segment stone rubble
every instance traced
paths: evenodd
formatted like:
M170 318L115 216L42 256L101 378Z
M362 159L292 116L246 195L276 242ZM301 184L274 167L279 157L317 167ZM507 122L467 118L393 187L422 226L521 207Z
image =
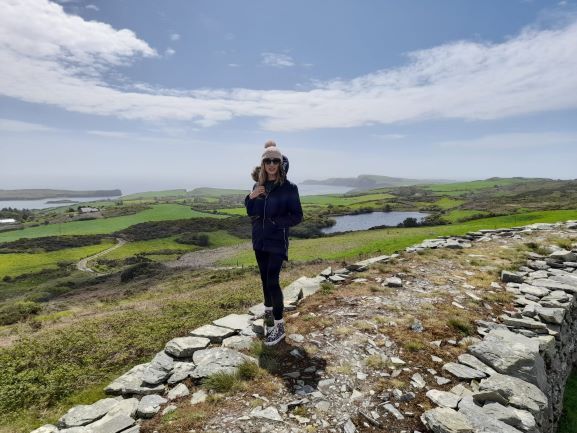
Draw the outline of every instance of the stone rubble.
M358 427L384 428L392 419L399 421L415 417L435 433L517 432L554 433L561 411L564 382L577 358L574 348L576 311L574 297L577 291L577 250L556 249L546 257L532 253L524 266L517 271L501 271L501 283L491 283L491 290L506 290L515 294L514 309L500 316L499 322L481 321L477 323L480 339L453 340L433 342L435 348L444 344L466 348L457 361L442 364L443 371L450 373L450 380L432 369L422 369L403 360L385 335L379 342L364 338L355 330L339 348L348 347L348 353L336 352L330 342L336 331L330 328L308 335L290 334L293 343L314 345L325 354L340 357L355 368L352 376L322 372L313 366L304 370L285 373L285 382L293 384L293 400L273 403L262 397L267 406L254 407L230 422L249 423L228 433L249 431L300 432L303 425L312 425L319 431L355 433ZM74 406L59 421L57 426L46 425L36 429L33 433L100 433L137 433L140 427L136 420L151 418L162 409L172 411L174 406L164 406L170 401L188 396L191 391L182 381L191 380L193 384L217 372L235 373L241 364L257 360L238 351L249 349L259 327L256 317L264 311L260 303L250 308L248 314L231 314L191 331L190 336L173 338L149 363L137 365L105 388L105 393L118 397L103 399L93 404ZM541 224L507 229L481 230L461 236L426 240L404 250L409 253L438 248L467 249L475 243L511 238L518 239L524 234L545 231L577 230L577 221L563 223ZM350 281L354 273L363 271L373 264L399 258L396 254L367 259L337 270L328 267L315 277L301 277L284 289L286 310L295 309L302 300L318 292L324 280L339 284ZM380 395L362 385L376 376L395 378L402 373L411 375L412 392L389 389ZM387 303L383 296L368 296L358 300L351 299L351 311L339 311L344 319L355 321L359 311ZM438 407L419 414L400 410L402 403L425 396ZM377 281L402 293L411 285L401 279L404 274L399 273ZM364 369L364 361L369 355L391 365L390 373ZM452 303L464 308L464 299L483 302L471 284L460 284L469 291ZM206 391L199 389L192 393L190 405L202 403L209 397ZM300 406L316 410L305 416L290 412ZM291 352L296 363L305 356L297 348ZM272 430L259 429L265 421L279 427ZM457 382L450 390L430 388L435 385L443 386ZM413 332L422 332L422 324L414 322ZM444 362L442 358L432 355L431 360L439 365Z

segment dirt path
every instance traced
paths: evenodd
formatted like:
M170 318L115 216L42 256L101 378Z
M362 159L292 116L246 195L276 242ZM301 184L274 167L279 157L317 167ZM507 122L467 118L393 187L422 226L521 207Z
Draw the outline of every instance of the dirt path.
M88 272L95 273L95 271L89 268L87 264L89 261L106 254L126 244L125 240L120 238L116 238L117 244L112 247L98 253L92 256L90 256L81 260L77 263L77 269L84 272Z
M251 246L251 242L246 242L238 245L222 247L197 251L184 254L178 260L165 263L166 266L173 268L183 267L198 268L214 267L218 261L228 258L237 254L242 251L250 250Z

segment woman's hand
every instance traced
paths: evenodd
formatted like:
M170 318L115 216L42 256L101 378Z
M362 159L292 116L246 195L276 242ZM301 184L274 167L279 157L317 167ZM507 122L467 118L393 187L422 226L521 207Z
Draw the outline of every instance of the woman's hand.
M264 195L265 193L265 187L261 185L262 186L258 186L250 193L249 197L250 199L254 199L261 195Z

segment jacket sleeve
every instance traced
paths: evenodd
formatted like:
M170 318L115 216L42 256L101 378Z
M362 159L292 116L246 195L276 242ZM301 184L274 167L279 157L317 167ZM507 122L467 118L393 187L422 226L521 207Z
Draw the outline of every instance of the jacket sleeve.
M245 197L244 202L247 213L247 215L253 217L257 215L255 215L254 204L255 203L254 199L250 199L249 194ZM253 191L256 186L256 183L253 187Z
M286 228L297 225L302 221L303 217L303 213L297 186L294 184L289 193L288 202L288 211L286 215L278 216L274 218L274 223L280 228Z

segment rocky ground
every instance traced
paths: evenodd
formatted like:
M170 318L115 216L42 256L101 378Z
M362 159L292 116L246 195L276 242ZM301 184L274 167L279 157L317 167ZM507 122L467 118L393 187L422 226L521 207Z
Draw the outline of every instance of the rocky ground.
M129 380L112 383L108 393L125 395L124 404L135 395L141 400L132 399L132 411L142 420L131 430L113 430L149 433L212 432L226 433L289 432L373 432L408 433L429 431L422 421L422 414L436 406L455 407L457 403L443 401L471 391L471 383L486 376L478 370L486 367L463 355L471 345L478 344L492 323L503 322L504 313L514 310L516 291L502 281L502 270L516 270L527 262L559 250L577 248L577 229L559 225L534 230L481 233L470 239L433 241L372 263L327 270L322 273L328 280L320 277L304 278L299 289L303 299L297 300L290 288L286 292L287 339L274 348L266 348L260 342L261 322L238 316L247 324L214 323L213 328L198 329L186 340L174 339L152 362L141 367L136 385ZM204 378L214 373L212 366L229 374L248 360L260 366L250 376L220 391L202 384ZM60 429L70 433L109 431ZM536 431L529 426L518 431ZM452 394L438 393L451 390Z

